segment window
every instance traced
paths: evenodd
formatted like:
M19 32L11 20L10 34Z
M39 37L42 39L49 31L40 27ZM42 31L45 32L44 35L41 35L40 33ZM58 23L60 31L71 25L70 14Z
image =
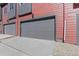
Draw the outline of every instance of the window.
M73 3L73 7L74 9L79 8L79 3Z
M10 6L10 10L13 9L13 3L11 3Z
M32 8L31 10L32 6L31 8L31 3L19 3L18 6L19 4L18 8L19 14L18 12L19 16L24 15L26 15L27 13L27 15L32 13Z
M23 4L24 3L19 3L19 6L22 6Z

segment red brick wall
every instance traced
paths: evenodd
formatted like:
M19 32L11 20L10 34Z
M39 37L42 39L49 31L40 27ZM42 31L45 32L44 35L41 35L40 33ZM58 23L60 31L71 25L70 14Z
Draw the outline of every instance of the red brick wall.
M16 34L20 36L21 34L21 29L20 31L21 26L20 25L21 23L19 22L32 19L32 14L27 15L20 17L19 18L18 10L19 6L18 8L19 5L17 3L17 13L16 18L17 19L16 22L17 27L16 25L16 31L17 33Z
M7 5L3 7L2 10L2 18L3 24L7 23L8 18L8 14ZM5 14L4 12L5 10Z
M66 3L65 6L65 15L66 25L67 23L66 28L66 35L65 42L69 43L76 44L76 11L77 13L78 9L73 9L73 4L72 3L70 4Z
M32 19L32 14L28 15L22 17L19 17L20 21L23 21Z
M62 41L64 36L63 33L64 35L63 31L64 27L63 28L64 25L63 20L66 20L66 27L65 40L64 41L68 43L76 44L76 14L78 10L79 12L79 8L77 9L73 9L73 3L69 4L70 3L65 3L64 6L64 14L63 14L63 4L61 3L56 4L58 3L33 3L32 6L32 12L35 18L36 17L40 17L49 15L53 15L51 16L55 15L56 19L56 37L57 41ZM19 35L20 35L20 21L29 20L32 18L32 14L31 14L27 16L28 15L21 17L19 17L17 13L16 20L16 26L17 24L16 29L16 34ZM3 19L3 25L5 22L6 24L8 19L7 18L7 14L4 15L5 14L1 14L3 15L2 19ZM2 13L3 12L5 7L7 7L7 5L2 8L3 9ZM64 15L64 17L63 19L63 15ZM17 7L18 9L18 6ZM18 13L18 10L17 11Z
M48 14L52 15L56 15L56 38L59 42L59 40L63 40L63 4L61 3L58 4L54 3L33 3L32 6L32 12L34 15L34 17L43 16L50 15Z
M0 22L0 33L2 33L2 22Z
M33 3L32 6L32 12L34 15L34 17L44 16L51 15L55 15L56 17L56 38L58 41L61 40L63 40L63 4L59 3L61 4L51 3L52 4L48 3ZM19 18L19 16L16 16L16 26L17 24L16 29L16 34L19 35L20 35L20 26L17 26L20 24L19 21L30 20L31 17L32 19L32 15L30 15L26 16L28 15L24 16ZM4 15L3 18L3 23L7 23L7 19L8 21L7 16L7 15L2 14ZM7 5L3 7L3 12L4 10L4 8L8 6ZM17 8L18 9L18 5ZM16 11L18 12L18 10ZM17 13L17 15L18 15L18 14ZM25 18L26 18L26 19L25 20ZM58 40L58 39L59 39L60 40Z

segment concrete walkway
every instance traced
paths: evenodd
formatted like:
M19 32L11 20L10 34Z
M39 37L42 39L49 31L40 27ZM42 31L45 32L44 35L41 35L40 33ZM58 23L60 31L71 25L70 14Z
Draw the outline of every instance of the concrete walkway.
M0 41L2 39L6 39L11 37L15 37L12 35L0 34Z
M1 55L5 56L3 55L10 56L60 56L58 55L62 56L66 55L67 56L71 55L70 56L74 55L73 56L79 55L79 47L71 44L63 43L56 42L51 40L47 40L39 39L31 38L17 37L12 35L8 35L0 34L0 55Z

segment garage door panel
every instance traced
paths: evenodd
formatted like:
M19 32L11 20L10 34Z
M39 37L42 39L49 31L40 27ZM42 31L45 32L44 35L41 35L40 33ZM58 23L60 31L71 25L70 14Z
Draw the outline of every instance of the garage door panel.
M77 25L76 29L77 35L77 45L79 45L79 14L76 15L76 21L77 19L76 23L77 21L76 25Z
M2 10L0 5L0 20L2 20Z
M48 19L46 20L38 21L30 22L22 23L21 26L21 35L25 37L29 37L33 38L44 39L54 40L54 33L55 35L54 30L55 29L54 26L55 26L54 23L54 19Z
M7 24L9 25L5 25L4 28L4 33L6 34L15 35L16 31L15 26L15 24Z

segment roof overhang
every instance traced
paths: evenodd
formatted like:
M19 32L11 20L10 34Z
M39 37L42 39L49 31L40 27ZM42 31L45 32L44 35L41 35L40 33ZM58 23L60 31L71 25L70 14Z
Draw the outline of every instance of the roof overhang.
M2 7L6 5L8 3L0 3L1 8Z

